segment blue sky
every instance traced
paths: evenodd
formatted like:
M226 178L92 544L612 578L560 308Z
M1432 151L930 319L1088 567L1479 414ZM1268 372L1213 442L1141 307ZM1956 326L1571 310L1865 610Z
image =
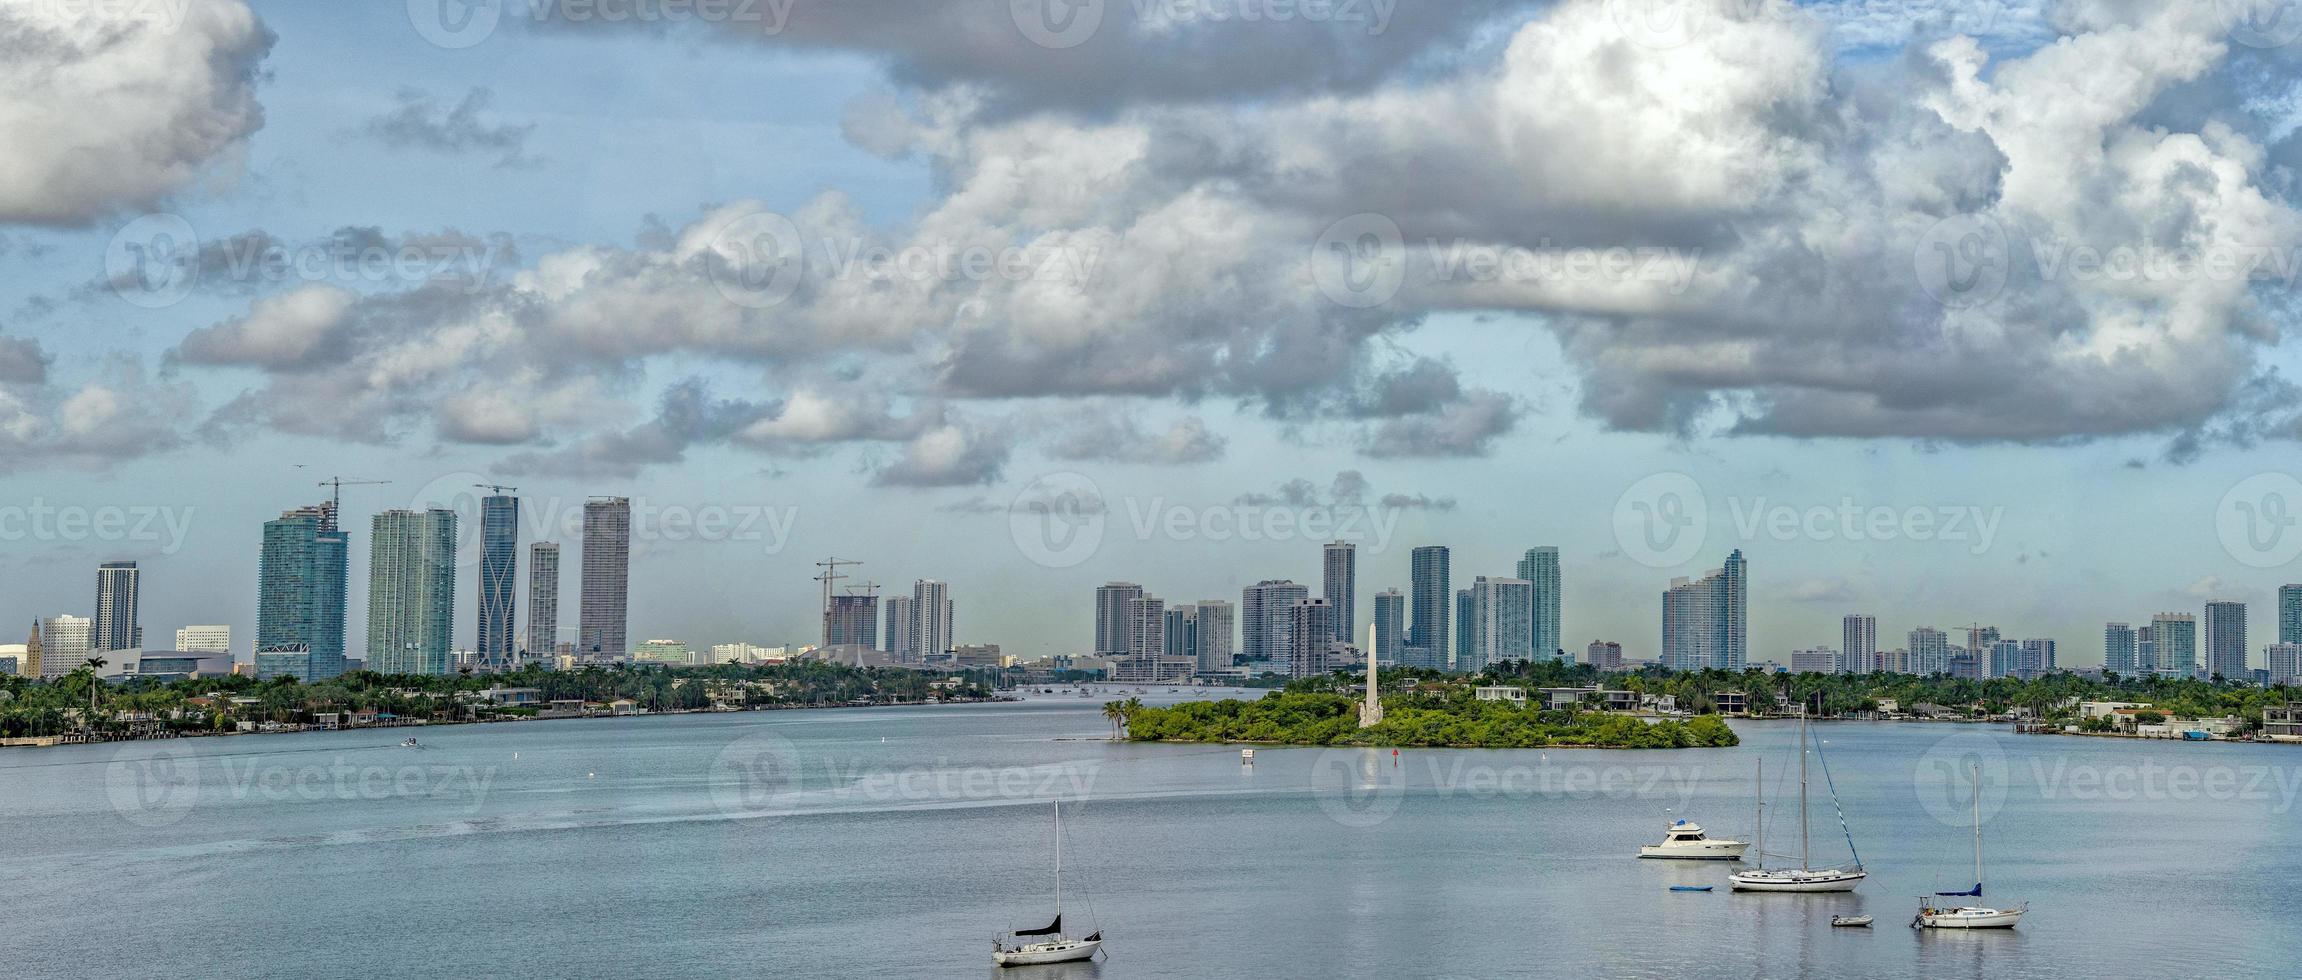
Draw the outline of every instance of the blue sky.
M1875 613L1887 646L1915 626L1985 622L2095 661L2102 622L2246 598L2265 643L2293 556L2228 544L2232 504L2284 492L2295 439L2290 281L2141 283L2043 270L2041 245L2146 252L2153 245L2282 260L2296 247L2293 46L2234 42L2231 24L2111 2L1795 10L1721 4L1686 37L1632 34L1614 2L1403 7L1381 35L1337 25L1157 21L1119 3L1080 48L1037 48L1002 2L918 12L799 6L782 34L725 24L505 24L470 49L431 44L400 4L351 5L200 3L126 65L102 63L61 23L53 61L216 94L128 113L116 97L63 89L0 110L125 155L170 133L198 166L116 183L34 153L0 195L0 336L37 342L39 378L13 377L18 436L0 439L0 505L164 511L186 536L12 534L0 557L0 617L88 611L96 561L137 557L146 567L145 629L222 621L252 633L257 526L335 474L393 481L345 490L354 536L353 648L362 634L366 515L501 481L560 518L591 494L624 494L672 515L635 545L632 636L775 643L813 638L813 561L837 553L883 584L950 580L961 639L1038 655L1087 643L1092 586L1126 578L1172 600L1227 598L1262 577L1316 580L1319 539L1291 528L1340 513L1361 545L1361 596L1404 582L1408 548L1450 544L1458 578L1506 573L1527 546L1562 548L1567 646L1606 637L1651 656L1660 589L1742 547L1752 562L1754 657L1837 640L1841 614ZM376 228L380 241L493 248L485 283L463 291L406 277L210 275L153 309L103 284L107 259L146 215L176 215L207 245L257 230L306 254L343 228ZM792 218L820 257L855 242L918 250L988 241L1092 259L1092 282L807 283L760 309L715 298L726 220L759 212ZM1691 289L1645 279L1432 281L1430 242L1511 256L1515 248L1658 249L1699 262ZM1365 213L1396 229L1407 285L1363 308L1331 293L1315 238ZM1617 533L1653 476L1688 475L1709 517L1701 548L1663 563ZM1091 486L1104 504L1092 553L1050 568L1018 536L1046 482ZM1998 234L2005 283L1977 303L1912 269L1943 229ZM1770 513L1848 506L1890 518L1895 541L1766 525ZM1955 540L1912 540L1911 513L1981 517ZM176 49L229 52L188 81ZM2075 67L2036 49L2053 37L2089 50ZM1245 522L1281 540L1236 540L1206 520ZM680 531L691 517L729 522L724 533ZM466 570L457 642L473 630ZM665 414L666 393L709 391ZM73 427L89 411L116 440Z

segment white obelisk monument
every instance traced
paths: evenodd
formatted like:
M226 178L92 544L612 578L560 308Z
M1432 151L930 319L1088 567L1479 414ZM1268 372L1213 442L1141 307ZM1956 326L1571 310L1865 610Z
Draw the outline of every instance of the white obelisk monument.
M1378 671L1374 624L1370 623L1367 634L1366 655L1366 681L1365 696L1359 711L1359 728L1367 728L1379 724L1383 717L1383 710L1379 698Z

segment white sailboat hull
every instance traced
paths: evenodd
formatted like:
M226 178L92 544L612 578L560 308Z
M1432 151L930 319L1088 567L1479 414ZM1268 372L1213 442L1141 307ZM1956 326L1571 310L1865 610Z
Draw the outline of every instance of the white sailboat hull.
M1642 845L1638 856L1643 859L1693 860L1739 861L1749 846L1748 842L1720 840L1704 840L1689 842L1675 842L1660 844Z
M1029 944L1013 949L997 949L994 955L995 963L1001 967L1051 964L1087 960L1094 956L1101 946L1100 939L1060 939L1047 942Z
M1920 911L1916 924L1922 928L1973 929L2012 928L2026 911L2025 906L2011 909L1973 908L1934 909Z
M1867 876L1867 872L1829 869L1823 870L1752 870L1729 875L1733 891L1807 893L1852 892Z

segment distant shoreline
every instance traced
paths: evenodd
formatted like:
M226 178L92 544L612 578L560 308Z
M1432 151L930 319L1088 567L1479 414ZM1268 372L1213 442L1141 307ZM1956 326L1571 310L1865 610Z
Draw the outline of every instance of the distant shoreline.
M620 714L591 714L456 720L416 720L331 728L314 725L301 725L270 730L172 732L102 738L87 738L72 736L31 736L0 739L0 748L48 748L65 746L250 736L313 734L317 733L495 725L540 722L698 715L736 714L761 711L934 707L1022 702L1020 696L973 699L950 699L931 702L764 705L730 709L671 709Z

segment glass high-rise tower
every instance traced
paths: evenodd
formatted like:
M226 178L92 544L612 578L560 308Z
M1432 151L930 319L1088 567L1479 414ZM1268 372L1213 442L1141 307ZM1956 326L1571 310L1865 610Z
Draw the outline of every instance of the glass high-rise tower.
M138 617L140 574L135 561L114 561L100 564L98 573L96 611L94 618L92 648L99 653L142 648L142 640Z
M555 655L557 642L560 566L560 546L555 542L539 542L531 547L530 555L527 650L532 658L547 658Z
M390 510L375 514L372 525L367 652L367 669L378 673L439 675L448 673L452 643L458 519L452 510L434 508L422 511Z
M1347 643L1352 642L1355 625L1356 546L1350 542L1336 541L1324 545L1323 552L1322 595L1329 607L1327 615L1333 625L1333 639Z
M629 498L608 497L588 499L584 508L578 655L619 661L628 657L627 624L631 511Z
M1413 549L1411 554L1410 585L1411 622L1408 628L1405 658L1410 665L1444 668L1452 661L1450 623L1453 590L1450 583L1450 552L1446 546L1425 546Z
M255 651L298 652L308 656L300 672L306 681L326 680L344 673L344 638L348 565L347 536L338 526L334 504L325 503L289 511L264 525L259 570L259 595Z
M2208 677L2219 675L2229 680L2244 682L2250 678L2247 663L2247 607L2245 603L2233 601L2215 601L2206 603L2203 626L2204 636L2205 671Z
M478 618L475 651L480 662L500 666L509 666L517 650L515 629L517 556L519 531L519 502L516 497L498 494L483 498L480 518L481 552L479 572Z
M1518 564L1516 577L1531 584L1532 598L1530 619L1532 656L1536 659L1551 658L1572 659L1565 656L1561 643L1561 627L1560 612L1562 588L1558 549L1550 545L1528 549Z
M1379 664L1385 666L1399 664L1405 645L1405 596L1396 589L1388 589L1374 595L1372 608L1375 652Z

